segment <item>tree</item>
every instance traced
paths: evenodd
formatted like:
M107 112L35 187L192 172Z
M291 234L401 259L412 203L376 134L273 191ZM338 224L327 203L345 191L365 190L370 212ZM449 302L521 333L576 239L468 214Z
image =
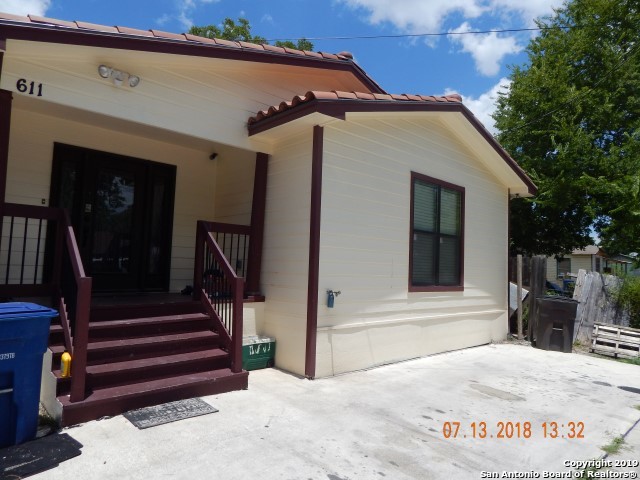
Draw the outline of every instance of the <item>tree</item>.
M190 28L189 33L195 35L208 38L217 38L235 41L241 41L259 44L268 44L268 41L263 37L251 34L251 26L248 20L244 18L239 18L237 22L228 17L224 19L221 27L215 25L199 26L194 26ZM275 44L277 46L301 50L313 50L313 43L303 37L295 43L291 41L276 41Z
M512 69L510 91L499 98L495 117L499 141L531 176L540 189L536 198L513 200L511 206L512 253L561 254L591 244L593 232L601 238L601 245L610 254L640 250L640 82L640 5L637 0L569 0L551 17L537 21L542 30L527 46L528 63Z

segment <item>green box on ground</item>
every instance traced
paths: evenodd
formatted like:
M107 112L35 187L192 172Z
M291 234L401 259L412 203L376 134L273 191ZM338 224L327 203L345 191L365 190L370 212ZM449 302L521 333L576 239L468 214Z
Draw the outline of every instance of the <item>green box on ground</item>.
M255 335L253 336L247 336L243 337L243 355L242 359L243 363L243 369L247 371L270 367L274 366L275 350L275 339L268 337Z

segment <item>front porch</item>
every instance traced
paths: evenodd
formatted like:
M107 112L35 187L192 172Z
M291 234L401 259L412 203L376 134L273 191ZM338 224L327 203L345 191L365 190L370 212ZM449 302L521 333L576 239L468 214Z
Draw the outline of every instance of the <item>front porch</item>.
M58 417L63 425L70 425L146 406L199 395L212 394L247 388L249 374L242 369L243 304L257 304L265 299L258 294L245 294L251 286L241 275L259 275L259 265L251 255L251 227L199 221L197 227L193 287L182 292L152 292L133 294L96 294L92 292L92 278L86 275L73 228L65 209L4 203L1 208L4 219L0 268L0 295L5 300L33 301L51 306L61 313L51 326L47 361L53 375L42 388L49 411ZM61 355L68 351L72 357L72 376L63 379L61 372ZM45 250L47 231L54 240L52 253ZM249 326L250 333L255 333L255 310Z
M242 331L256 335L255 308L246 308L249 322L245 330L242 305L264 301L259 289L268 155L196 140L121 120L21 98L16 102L8 91L0 91L0 215L0 299L19 301L35 298L61 312L51 327L49 364L52 376L44 391L63 425L69 425L132 409L177 399L247 388L248 374L242 370ZM106 210L97 208L99 186L86 187L86 178L103 178L98 168L110 174L109 180L121 187L114 202L114 194L101 199L118 223L118 235L112 234L113 219L94 219ZM154 215L153 203L131 214L131 223L122 224L122 218L141 198L171 202L168 214ZM65 351L72 355L72 375L68 378L61 377L60 358ZM146 159L174 168L173 182L147 160L136 160L144 154ZM64 161L73 168L58 176ZM209 160L211 149L221 154L217 160ZM160 175L138 175L145 168ZM32 138L34 130L41 134L35 143ZM82 117L83 124L69 119ZM133 230L143 224L139 234Z

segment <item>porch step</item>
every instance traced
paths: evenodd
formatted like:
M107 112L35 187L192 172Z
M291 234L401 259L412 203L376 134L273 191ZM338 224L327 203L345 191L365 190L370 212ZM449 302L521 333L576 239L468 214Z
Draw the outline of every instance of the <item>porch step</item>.
M210 318L205 313L189 313L176 315L148 317L96 322L93 321L89 323L89 335L90 341L94 340L149 335L156 335L164 333L179 332L190 332L207 329Z
M93 365L88 365L86 383L89 390L152 380L185 374L190 374L222 368L228 365L228 353L218 348L206 350L126 361ZM54 369L53 373L57 379L57 395L69 395L71 377L62 378L60 369Z
M62 421L64 425L71 425L105 416L118 414L132 409L200 395L206 395L247 388L247 372L231 373L231 358L220 343L220 336L212 330L213 320L192 302L126 307L127 311L109 306L92 309L89 325L89 342L87 346L86 397L84 401L70 403L69 396L72 378L60 378L60 359L64 349L63 333L61 325L52 325L50 332L50 348L53 353L52 372L57 380L57 397L63 408ZM72 359L72 375L75 366Z
M192 313L202 313L203 310L201 302L190 301L152 304L135 304L109 305L92 306L90 316L92 322L97 322L119 320L137 318L143 318L176 315L182 315Z
M214 348L218 346L219 334L209 331L196 331L198 332L177 333L144 337L124 338L116 340L98 341L90 341L87 348L87 361L89 365L119 362L130 360L164 356L182 352L203 350L209 348ZM64 350L64 345L54 345L49 347L53 353L54 366L59 368L59 360Z
M211 395L237 390L246 389L248 384L248 372L233 373L229 368L185 375L181 375L144 382L94 390L84 401L71 403L68 396L57 397L63 406L62 423L63 427L107 416L113 416L134 409L198 396Z

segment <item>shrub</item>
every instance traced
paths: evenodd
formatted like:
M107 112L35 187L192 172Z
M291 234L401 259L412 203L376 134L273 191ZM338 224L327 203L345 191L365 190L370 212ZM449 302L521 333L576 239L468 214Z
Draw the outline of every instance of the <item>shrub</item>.
M630 317L630 326L633 328L640 328L640 277L632 276L623 277L621 284L615 293L615 298L619 306L628 310Z

